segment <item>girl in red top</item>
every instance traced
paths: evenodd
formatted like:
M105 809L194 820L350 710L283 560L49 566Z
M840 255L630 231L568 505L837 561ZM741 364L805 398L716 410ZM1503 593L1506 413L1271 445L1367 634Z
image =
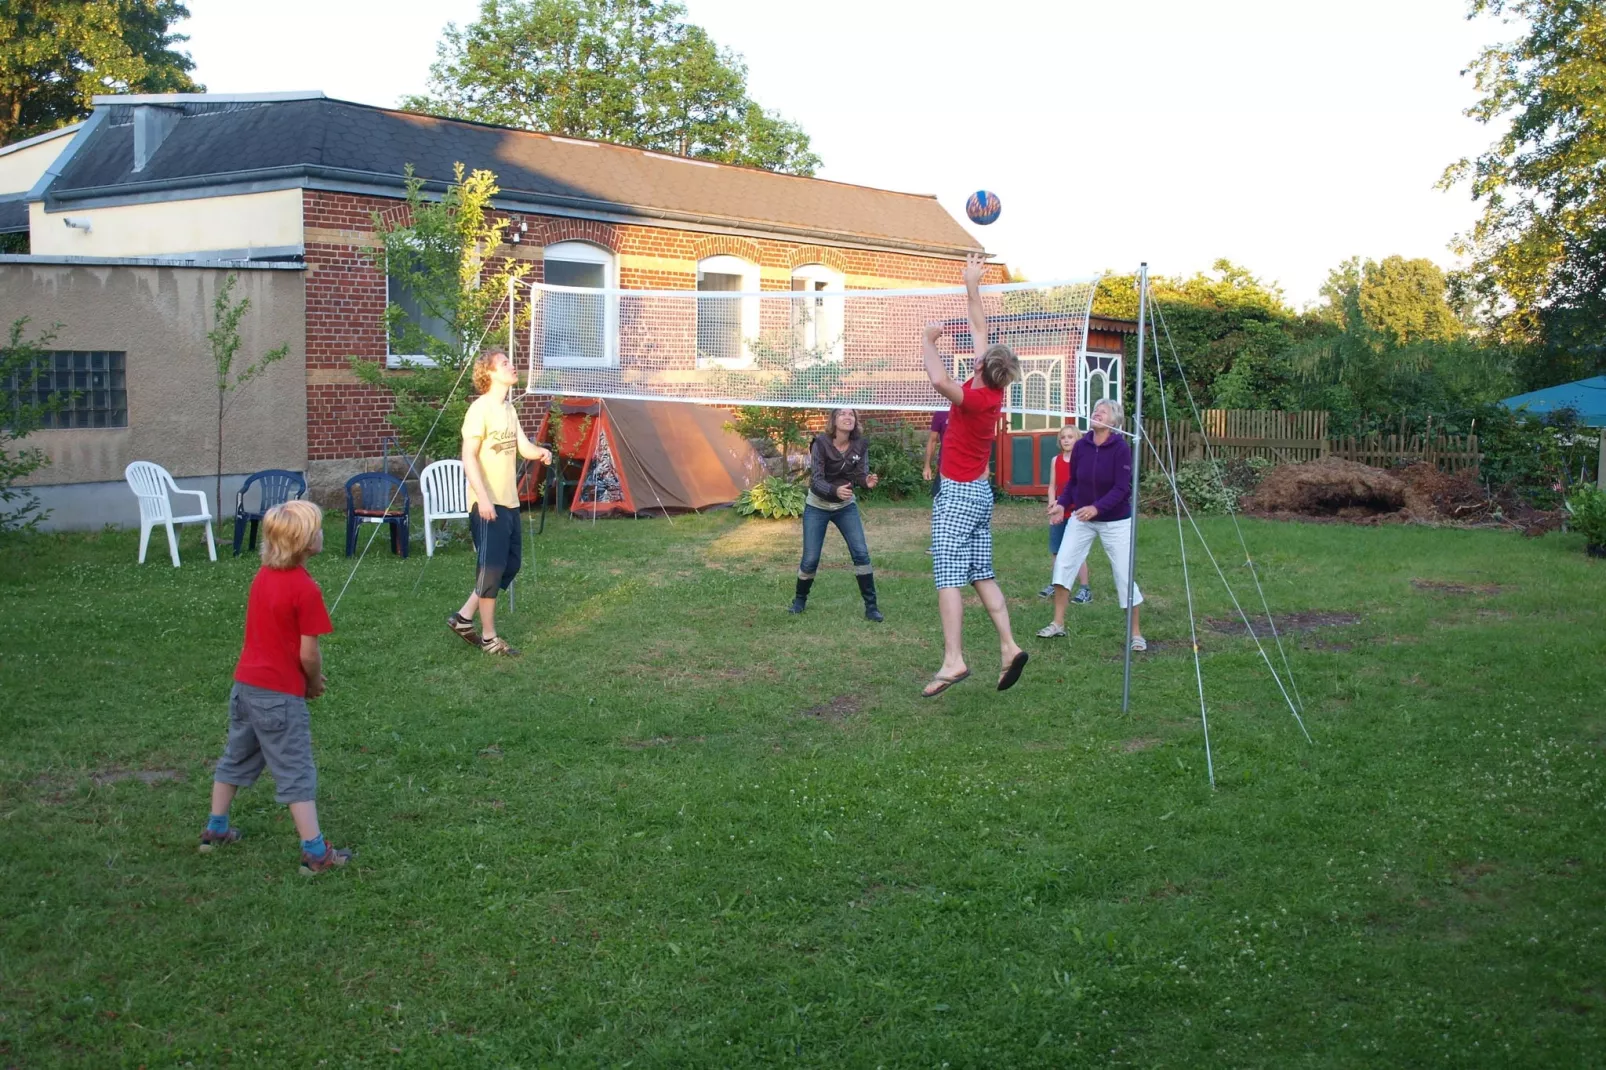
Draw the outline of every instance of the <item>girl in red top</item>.
M352 852L328 846L320 830L315 801L316 783L307 700L319 697L325 690L319 636L333 631L320 589L303 565L307 558L323 549L322 511L312 502L294 500L271 508L263 518L263 565L253 581L248 598L243 648L234 673L226 747L214 773L210 819L200 838L201 852L238 841L243 833L229 824L229 811L238 788L253 784L265 767L273 774L277 801L287 804L301 841L301 870L308 875L347 864Z
M923 351L925 368L935 389L952 403L940 461L942 490L933 507L932 532L933 565L944 637L944 660L922 693L931 698L971 675L962 652L963 586L974 586L999 634L1002 668L997 687L1004 691L1017 682L1029 656L1013 640L1006 601L993 575L991 530L993 495L988 468L1006 387L1020 377L1020 362L1011 348L1002 344L988 345L987 321L978 288L986 259L980 254L969 255L963 274L975 353L975 375L962 385L954 381L935 345L943 330L936 324L925 327Z
M1072 451L1083 433L1073 425L1068 424L1061 427L1056 438L1061 452L1052 463L1047 500L1051 505L1069 481ZM1090 602L1092 598L1087 564L1084 559L1077 577L1078 590L1071 600L1079 604ZM1066 520L1051 524L1049 528L1049 547L1051 560L1057 557L1066 529ZM1039 597L1048 598L1054 594L1054 586L1052 582L1039 592Z

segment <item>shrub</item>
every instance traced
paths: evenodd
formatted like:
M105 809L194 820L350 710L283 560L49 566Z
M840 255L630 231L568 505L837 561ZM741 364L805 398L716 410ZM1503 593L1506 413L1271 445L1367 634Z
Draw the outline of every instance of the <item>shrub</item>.
M1274 466L1274 462L1261 458L1195 460L1181 462L1177 468L1176 478L1177 488L1188 509L1195 514L1222 514L1238 510L1240 501L1255 489L1265 471ZM1146 511L1169 513L1174 509L1171 487L1164 471L1152 466L1141 475L1140 504Z
M1502 406L1491 406L1479 417L1477 429L1482 457L1479 476L1492 490L1510 490L1537 507L1549 509L1560 507L1568 485L1587 479L1599 438L1581 425L1575 412L1562 409L1542 419L1524 412L1513 413Z
M1568 525L1572 530L1584 535L1589 546L1606 548L1606 492L1586 484L1574 487L1566 498L1565 506L1569 516Z
M916 430L906 425L898 425L887 429L871 431L867 436L868 444L869 470L879 476L878 486L871 491L855 490L857 495L863 497L899 499L928 492L929 486L923 476L925 432Z
M806 499L806 488L803 483L781 477L772 476L761 481L742 493L732 506L739 515L777 519L794 518L802 515Z

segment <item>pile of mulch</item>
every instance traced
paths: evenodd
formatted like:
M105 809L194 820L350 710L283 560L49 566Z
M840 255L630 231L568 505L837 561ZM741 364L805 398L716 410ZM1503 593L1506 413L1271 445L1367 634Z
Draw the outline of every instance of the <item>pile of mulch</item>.
M1272 519L1325 520L1363 524L1412 523L1514 527L1531 537L1561 527L1563 512L1538 510L1507 491L1492 494L1469 473L1445 474L1422 462L1392 472L1332 457L1314 461L1278 466L1267 473L1254 493L1241 502L1244 513Z
M1410 522L1432 508L1403 479L1383 470L1336 458L1324 458L1303 463L1281 465L1267 472L1253 494L1242 500L1242 509L1247 514L1273 518L1341 520L1358 523Z

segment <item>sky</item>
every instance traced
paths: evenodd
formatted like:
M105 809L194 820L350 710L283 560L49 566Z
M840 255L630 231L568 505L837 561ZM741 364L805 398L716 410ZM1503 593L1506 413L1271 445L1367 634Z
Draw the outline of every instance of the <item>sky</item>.
M1145 260L1153 273L1188 276L1225 257L1279 287L1295 309L1314 302L1329 271L1347 257L1422 256L1453 267L1450 244L1477 216L1465 187L1435 189L1445 166L1485 149L1498 133L1462 114L1477 99L1471 76L1461 74L1483 46L1517 36L1514 28L1489 19L1468 21L1466 0L1266 0L992 1L818 0L796 6L740 0L685 0L686 17L746 59L751 97L805 128L823 162L821 178L933 195L995 255L1034 281L1133 271ZM189 34L196 78L214 93L320 89L333 97L386 106L425 89L442 27L475 19L478 0L276 0L268 9L231 0L187 0L193 16L176 28ZM964 202L977 188L994 191L1004 206L998 222L982 228L965 220Z

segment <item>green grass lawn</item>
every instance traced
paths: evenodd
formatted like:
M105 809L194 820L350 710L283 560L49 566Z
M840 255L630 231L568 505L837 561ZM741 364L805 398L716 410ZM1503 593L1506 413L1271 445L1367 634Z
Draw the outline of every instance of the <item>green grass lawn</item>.
M1249 640L1206 628L1200 634L1218 788L1208 786L1174 521L1148 522L1139 549L1151 653L1136 660L1132 712L1120 713L1122 624L1101 550L1092 557L1095 603L1072 609L1069 640L1037 641L1048 562L1040 507L1000 507L996 557L1021 640L1034 654L1020 687L999 695L991 627L971 597L966 642L977 676L930 702L917 693L941 658L923 510L872 504L866 518L888 622L867 624L835 534L806 615L786 616L800 538L796 523L746 522L726 511L665 521L548 522L502 629L526 654L516 663L479 656L443 625L466 591L473 560L460 538L432 562L394 559L377 541L338 609L324 649L331 689L313 708L322 818L331 841L359 852L347 870L303 879L293 829L267 778L237 800L238 847L197 854L254 559L208 561L192 530L175 571L159 548L139 567L134 534L29 537L0 551L0 1065L396 1065L879 1066L1585 1066L1606 1062L1605 568L1571 535L1528 541L1500 532L1245 523L1274 612L1322 614L1326 624L1286 636L1314 745L1305 742ZM1211 520L1205 531L1237 587L1255 598L1229 523ZM1230 615L1221 583L1190 547L1200 618ZM331 520L331 551L310 564L331 603L351 569Z

